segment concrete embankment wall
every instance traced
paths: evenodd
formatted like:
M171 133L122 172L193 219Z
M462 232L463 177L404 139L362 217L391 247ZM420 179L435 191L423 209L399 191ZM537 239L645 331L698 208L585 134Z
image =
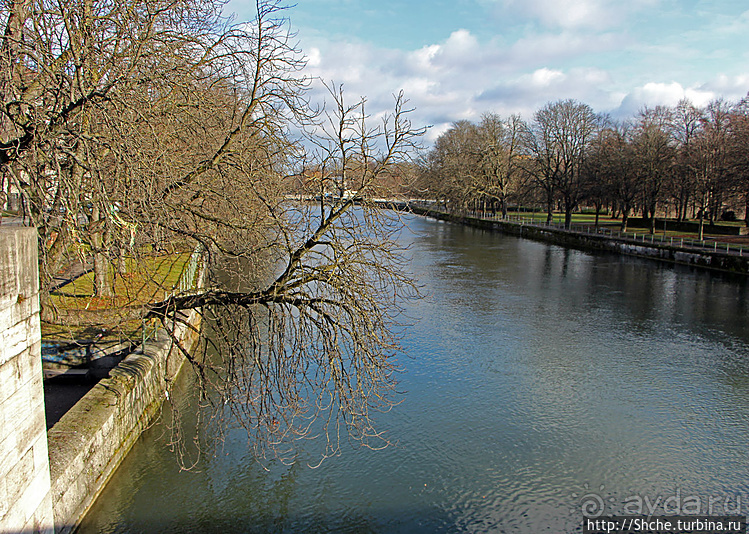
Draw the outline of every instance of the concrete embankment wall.
M41 361L41 341L38 286L37 235L36 229L5 225L0 228L0 533L36 532L53 533L54 529L50 483Z
M743 274L749 274L749 257L733 255L717 252L691 250L665 244L635 243L625 240L602 235L568 231L554 228L521 224L513 222L489 220L444 213L413 206L411 208L414 213L433 218L500 232L517 236L580 249L608 251L634 256Z
M176 376L184 361L184 356L164 330L158 332L158 341L147 342L144 350L127 356L110 374L110 378L103 379L48 431L52 498L54 503L54 518L58 533L71 532L81 520L134 443L157 414L166 394L168 382ZM191 327L177 323L175 336L188 351L194 348L199 338L200 314L193 310L186 319Z

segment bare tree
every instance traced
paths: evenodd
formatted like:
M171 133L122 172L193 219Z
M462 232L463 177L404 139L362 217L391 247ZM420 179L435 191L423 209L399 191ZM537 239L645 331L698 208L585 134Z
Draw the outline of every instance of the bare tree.
M731 108L724 100L716 100L709 103L703 111L701 119L701 129L696 144L695 150L698 162L698 171L697 175L700 203L700 240L702 237L704 217L706 213L712 226L721 212L723 204L730 192L728 150Z
M622 220L621 231L626 231L630 213L634 208L639 192L639 186L630 127L625 124L608 130L605 135L605 143L603 153L605 173L611 182L613 198L621 211Z
M7 3L6 30L3 45L2 113L3 137L0 147L0 163L25 191L32 222L40 231L43 287L47 287L52 274L71 261L70 251L76 251L83 261L92 258L96 294L112 297L112 252L152 243L158 248L167 235L208 238L219 245L215 230L228 228L217 215L217 206L227 205L226 191L241 191L234 199L255 197L254 188L268 172L271 161L285 157L284 120L309 112L303 97L304 78L297 73L303 64L281 16L284 8L276 1L258 1L256 21L248 25L233 25L221 16L218 3L199 0L160 1L130 0L113 4L97 0L77 0L65 3L27 0ZM202 192L221 190L210 202ZM233 239L234 243L253 243L252 239Z
M547 217L546 223L552 223L556 192L555 188L558 176L561 172L562 163L555 145L550 129L544 128L538 121L534 121L534 125L524 130L523 143L529 157L524 160L522 165L524 173L530 178L532 189L542 191Z
M663 107L657 107L653 109L646 109L642 111L633 132L633 141L634 154L638 176L641 204L644 218L648 221L650 233L654 233L656 212L658 205L662 200L665 186L672 175L675 155L675 149L669 126L671 120L670 109Z
M507 204L513 189L518 186L520 167L521 137L525 127L519 116L514 115L505 120L493 113L486 113L477 127L479 143L478 147L482 177L478 185L479 193L487 197L493 202L498 202L503 216L507 216Z
M611 153L612 129L609 125L604 127L602 122L602 126L597 132L588 149L588 153L583 163L581 171L584 191L583 196L588 202L592 202L595 207L595 228L599 226L600 215L602 208L610 203L614 197L614 168Z
M214 279L213 285L187 295L176 295L150 305L149 316L169 319L178 310L199 308L209 310L219 336L210 338L217 348L215 359L193 360L205 390L218 392L212 406L214 418L241 424L253 438L259 456L269 451L286 461L295 459L294 440L319 432L327 442L323 457L338 453L343 435L373 447L387 445L388 439L375 428L374 412L389 409L395 401L395 355L399 349L395 332L402 300L418 295L404 268L404 258L393 236L400 228L398 216L367 202L369 190L376 190L394 167L408 161L423 130L412 127L403 95L396 95L394 113L372 128L361 100L349 106L340 87L329 86L333 105L317 132L310 139L314 146L304 162L329 171L316 173L308 191L321 191L326 182L356 184L353 195L322 197L319 205L280 201L270 211L277 232L271 248L279 269L270 282L253 291L242 290L243 276L238 276L233 288Z
M535 113L533 122L526 138L527 147L533 158L533 163L529 168L537 184L545 192L547 208L547 221L551 222L554 199L557 193L563 201L565 213L565 226L569 228L573 211L581 201L584 190L582 179L582 169L589 145L592 141L598 125L598 118L588 105L571 100L552 102Z
M701 111L689 101L685 99L679 102L673 111L671 124L672 134L676 143L676 158L673 178L668 185L669 192L674 201L678 220L681 221L687 218L687 211L690 203L696 193L698 163L696 157L696 143L701 127L700 121L701 117Z
M449 200L452 207L463 209L471 206L475 209L486 209L487 202L493 211L498 203L502 213L506 216L508 200L518 181L521 135L524 125L517 115L505 120L493 113L486 113L479 124L462 121L456 123L438 138L433 148L421 163L422 182L439 197Z
M112 262L128 247L131 252L148 242L161 241L159 230L171 213L184 214L182 203L175 207L159 190L172 193L215 168L239 135L248 135L254 124L276 124L271 118L272 102L291 102L298 81L292 76L277 76L301 65L285 42L281 26L272 19L280 7L274 2L259 2L257 23L251 30L229 25L211 1L129 1L117 3L83 0L65 3L25 0L4 3L5 27L0 74L2 86L0 166L24 193L26 214L40 232L43 316L51 320L53 308L44 291L57 271L75 261L93 263L95 294L107 298L114 297ZM271 136L259 128L254 128L256 139ZM267 80L278 80L269 89Z
M434 194L440 198L449 202L448 207L452 210L466 210L470 205L475 205L480 194L478 191L483 175L480 162L480 143L476 125L468 121L458 121L439 137L421 165L423 180Z
M749 151L749 94L735 106L730 118L730 128L731 134L729 139L728 154L731 181L738 193L744 197L745 217L745 224L749 227L749 159L747 155Z
M75 0L66 3L25 0L3 3L5 30L1 57L0 164L4 173L22 187L31 223L39 228L44 288L58 270L76 260L94 263L96 293L113 300L123 319L159 318L168 329L182 319L181 310L201 308L213 335L205 343L219 350L187 355L198 376L204 399L212 400L213 419L242 424L254 438L259 454L270 449L289 460L295 438L320 433L327 437L326 455L335 453L343 432L370 445L387 441L374 428L371 411L390 407L395 382L393 358L398 348L395 329L400 300L413 291L393 234L400 226L383 211L354 201L370 192L379 192L398 167L408 164L421 130L411 125L404 95L396 95L393 114L373 127L361 100L349 107L340 88L331 87L333 105L306 144L290 138L289 130L312 127L316 112L307 101L301 53L295 48L283 7L277 0L257 0L257 18L246 24L232 24L220 14L221 3L208 0L125 0L117 4L96 0ZM145 257L165 250L190 250L201 243L210 273L205 286L136 308L112 283L119 270L143 271ZM337 195L332 204L312 205L285 200L286 179L307 165L326 170L319 179L355 189L353 196Z

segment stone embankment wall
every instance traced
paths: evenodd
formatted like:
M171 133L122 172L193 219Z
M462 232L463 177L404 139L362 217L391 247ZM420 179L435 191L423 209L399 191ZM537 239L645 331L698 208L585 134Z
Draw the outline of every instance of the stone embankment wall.
M54 504L54 518L58 533L71 532L77 526L142 432L148 427L165 399L169 381L177 375L184 361L184 356L165 331L160 330L156 341L147 342L143 351L130 354L110 374L110 378L103 379L48 431L52 497ZM186 317L189 326L177 323L175 336L186 350L191 351L198 342L201 315L194 310Z
M517 236L585 250L600 250L694 266L749 275L749 257L708 251L692 250L666 244L633 243L629 241L602 235L570 231L542 226L526 225L515 222L488 220L433 211L415 206L410 206L414 213L438 219L467 225Z
M38 286L37 233L35 229L6 225L0 228L0 534L72 532L78 524L132 446L157 413L165 397L170 380L177 376L185 357L165 331L159 331L156 341L147 342L141 350L128 356L90 391L47 432L45 419ZM198 342L201 316L196 310L183 318L187 324L177 323L173 335L187 351L192 350Z
M36 532L53 533L54 529L46 430L41 361L41 340L38 291L37 233L34 228L3 225L0 229L0 533Z

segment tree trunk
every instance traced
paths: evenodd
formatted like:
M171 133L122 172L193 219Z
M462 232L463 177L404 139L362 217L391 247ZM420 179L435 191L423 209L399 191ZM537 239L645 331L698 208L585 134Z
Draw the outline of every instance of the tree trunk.
M102 251L98 251L94 253L94 294L103 297L109 297L113 296L113 292L110 273L110 263L106 253Z
M649 210L648 211L648 231L651 235L655 234L655 206L651 206Z
M101 297L109 297L113 296L113 286L110 273L110 264L108 256L108 252L105 247L104 231L100 230L96 230L91 234L90 241L93 255L94 279L94 294ZM92 226L105 223L99 219L100 215L98 207L94 207L92 213L91 222Z
M51 301L49 292L47 287L40 288L39 294L40 308L40 320L43 322L57 324L58 320L57 308Z
M116 248L117 256L117 274L126 274L128 271L128 258L129 246L122 243Z
M599 220L601 204L597 202L595 205L596 210L595 215L595 223L594 225L596 229L599 227Z
M679 222L683 222L687 219L688 211L688 206L690 201L689 194L686 194L681 205L681 209L679 213L679 217L678 218Z

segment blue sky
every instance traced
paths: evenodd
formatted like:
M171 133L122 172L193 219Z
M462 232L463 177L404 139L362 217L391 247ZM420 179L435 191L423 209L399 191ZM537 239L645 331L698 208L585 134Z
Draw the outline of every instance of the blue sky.
M370 114L376 115L390 107L393 94L402 89L415 109L414 121L432 127L427 137L431 141L458 119L478 120L483 112L492 111L504 116L516 113L527 119L548 101L571 98L590 104L596 111L609 113L620 119L632 116L645 105L674 104L685 96L700 106L717 97L736 101L749 93L749 0L433 0L429 1L363 0L301 0L287 12L308 61L309 74L342 85L350 97L367 96ZM240 20L253 18L254 1L231 0L226 9L236 12Z

